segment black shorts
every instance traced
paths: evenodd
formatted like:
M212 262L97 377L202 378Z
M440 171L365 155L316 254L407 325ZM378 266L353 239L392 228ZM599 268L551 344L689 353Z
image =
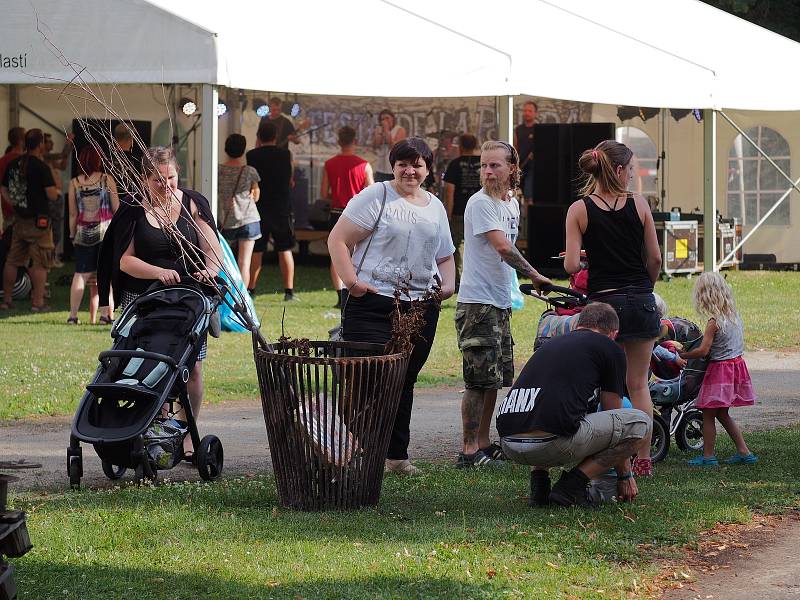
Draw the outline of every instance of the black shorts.
M590 301L603 302L612 306L617 313L620 323L619 332L616 341L656 339L659 335L660 327L660 316L656 307L655 299L652 293L628 292L617 291L612 293L594 295L590 297Z
M294 223L293 215L283 216L278 216L272 215L268 217L262 217L261 224L261 231L262 237L255 241L254 252L262 252L266 251L268 240L272 239L274 248L276 252L289 251L295 246Z

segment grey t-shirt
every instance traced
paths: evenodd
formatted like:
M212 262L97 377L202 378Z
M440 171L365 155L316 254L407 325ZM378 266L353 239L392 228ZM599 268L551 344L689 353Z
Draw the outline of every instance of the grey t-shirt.
M718 328L713 339L709 354L709 359L713 361L719 361L732 359L741 356L744 352L743 323L737 314L735 319L728 320L724 325L724 328L719 328L719 324L717 323Z
M502 231L513 245L517 240L520 213L518 201L514 198L506 201L497 200L488 195L483 188L468 199L464 216L464 244L463 271L461 276L458 302L477 304L489 304L502 309L511 307L511 292L513 269L505 263L484 234L495 230Z
M396 192L390 182L372 184L352 198L343 211L343 216L360 227L371 231L374 227L380 211L384 186L386 190L386 203L380 224L375 232L358 278L375 287L380 295L393 297L395 289L408 287L412 298L419 299L434 283L434 274L438 273L437 261L453 254L454 248L445 209L440 199L428 193L428 205L423 207L409 203ZM352 258L353 266L357 269L369 240L369 235L358 243Z
M252 223L261 221L256 203L250 195L252 184L260 181L260 177L257 171L251 166L244 166L244 168L237 166L219 165L218 178L218 221L221 229L234 229ZM227 204L232 196L234 200L232 207ZM238 176L241 170L241 177Z

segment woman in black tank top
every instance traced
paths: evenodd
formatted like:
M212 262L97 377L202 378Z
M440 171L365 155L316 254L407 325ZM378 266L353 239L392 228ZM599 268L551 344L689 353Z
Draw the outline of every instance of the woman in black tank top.
M617 340L625 351L627 362L626 382L629 396L634 407L645 412L652 418L652 405L647 384L650 358L659 329L660 319L652 292L661 269L661 257L651 212L647 203L642 197L628 192L627 187L633 174L632 151L624 145L613 140L606 140L581 155L579 165L586 177L581 199L572 204L567 213L565 268L569 274L580 270L580 250L584 247L589 264L589 300L606 302L616 310L620 322ZM652 475L649 434L639 449L632 468L636 475Z
M221 251L209 208L207 214L201 214L192 196L198 197L198 201L207 202L198 193L178 188L177 163L172 149L157 147L149 149L143 160L145 197L141 199L141 207L135 219L132 238L119 261L119 269L127 275L125 292L134 297L143 292L156 280L164 284L178 284L182 276L190 276L196 279L210 278L218 274ZM202 358L206 355L204 345L187 382L187 392L196 418L203 398ZM188 459L193 456L190 436L186 436L183 444ZM168 232L164 229L175 226L177 232Z

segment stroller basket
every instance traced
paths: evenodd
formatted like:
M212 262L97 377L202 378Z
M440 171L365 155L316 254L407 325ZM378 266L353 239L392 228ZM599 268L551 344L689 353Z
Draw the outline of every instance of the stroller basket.
M285 506L301 510L350 509L377 504L383 476L384 462L408 361L405 354L384 355L382 345L342 342L312 341L278 343L272 352L256 350L256 363L264 416L280 502Z

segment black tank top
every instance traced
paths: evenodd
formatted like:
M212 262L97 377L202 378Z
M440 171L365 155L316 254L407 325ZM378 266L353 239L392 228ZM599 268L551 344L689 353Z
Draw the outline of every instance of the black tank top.
M188 263L189 259L177 243L169 238L160 227L154 227L147 219L144 210L136 223L133 239L137 258L156 266L177 271L182 277L198 270L195 266ZM182 203L181 213L176 224L178 229L187 241L199 249L199 237L191 216L190 206L191 198L184 192ZM146 290L155 280L135 279L135 289L129 290L136 293L140 293Z
M590 294L605 290L624 288L633 288L638 291L647 292L654 289L646 268L644 257L644 227L639 217L633 196L629 194L622 209L616 210L602 210L588 197L584 198L588 218L586 230L583 235L583 244L589 264L588 290Z

